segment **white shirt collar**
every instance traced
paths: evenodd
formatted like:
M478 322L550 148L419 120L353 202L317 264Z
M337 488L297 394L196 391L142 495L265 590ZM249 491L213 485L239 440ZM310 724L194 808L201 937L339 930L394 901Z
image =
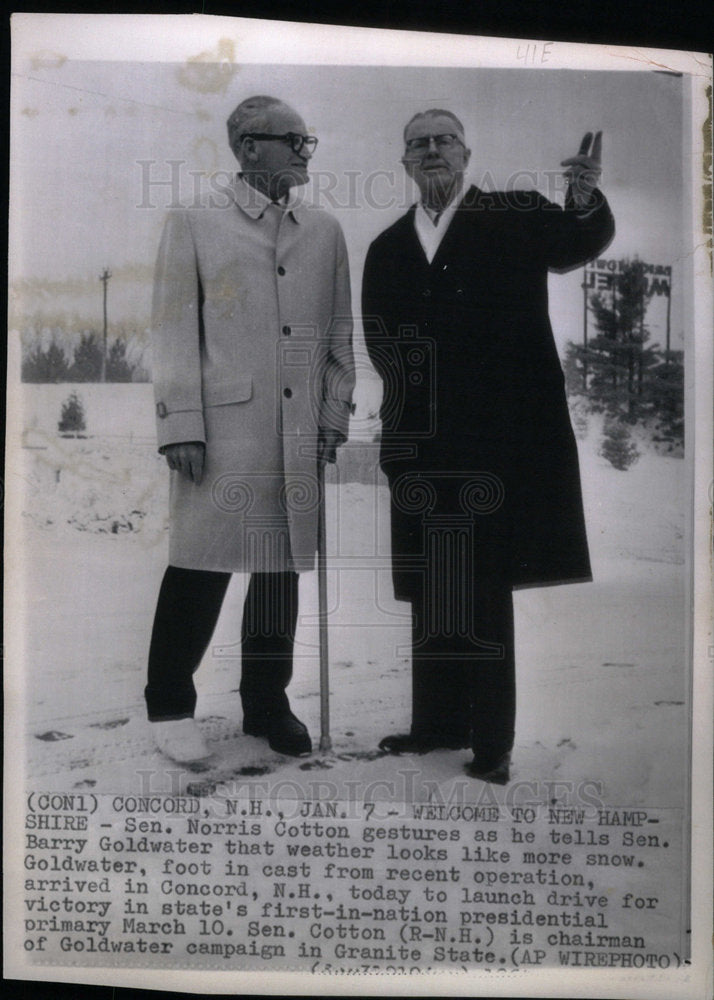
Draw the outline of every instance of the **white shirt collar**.
M438 220L434 223L434 218L437 213L425 206L421 202L417 204L414 217L415 229L421 245L429 263L431 263L450 224L465 194L465 188L462 188L456 196L439 215Z
M237 174L233 186L233 192L236 203L247 215L254 219L259 219L270 205L276 204L290 215L296 223L299 223L299 210L301 203L300 197L291 189L285 197L278 203L272 202L270 198L262 192L248 183L241 174Z

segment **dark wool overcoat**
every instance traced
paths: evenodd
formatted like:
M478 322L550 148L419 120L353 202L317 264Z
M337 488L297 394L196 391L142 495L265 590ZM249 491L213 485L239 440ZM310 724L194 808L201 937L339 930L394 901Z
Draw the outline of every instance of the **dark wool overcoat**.
M366 344L373 364L383 380L381 464L390 484L393 575L397 598L414 599L416 585L448 535L458 551L447 556L472 573L497 571L512 587L543 585L591 579L576 446L566 401L564 379L549 320L547 284L548 270L571 270L603 251L614 235L613 215L600 191L590 212L561 209L534 192L485 193L471 186L457 210L430 265L415 232L413 208L372 242L367 254L363 285L363 312Z

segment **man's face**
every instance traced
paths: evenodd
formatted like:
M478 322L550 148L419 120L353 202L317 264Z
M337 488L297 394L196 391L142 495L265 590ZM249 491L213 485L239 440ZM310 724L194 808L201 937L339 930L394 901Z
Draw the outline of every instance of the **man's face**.
M256 139L253 146L255 158L250 165L250 170L262 173L273 196L278 198L286 193L290 187L305 184L308 179L307 165L311 155L305 146L299 153L294 152L289 142ZM290 132L302 135L306 135L306 126L301 117L291 109L287 108L270 109L267 126L259 131L269 134L282 135Z
M408 176L414 180L419 187L423 200L428 204L432 195L452 190L461 181L470 157L470 150L466 148L457 125L450 117L442 115L427 115L417 119L409 125L405 138L406 145L403 161ZM438 146L432 137L430 142L428 137L447 136L457 136L450 146L443 144ZM426 141L424 147L415 149L408 144L414 139Z

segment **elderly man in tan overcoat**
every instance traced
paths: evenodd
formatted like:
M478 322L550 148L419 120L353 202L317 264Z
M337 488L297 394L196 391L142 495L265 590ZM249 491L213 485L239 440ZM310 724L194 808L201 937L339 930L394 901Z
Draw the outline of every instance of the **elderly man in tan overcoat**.
M320 209L298 204L291 189L307 182L307 163L317 143L296 111L272 97L255 97L240 103L228 120L229 141L242 169L229 188L211 192L200 206L169 212L158 255L153 308L153 354L158 442L171 470L169 566L162 582L151 641L146 701L157 745L171 759L188 762L210 756L194 718L196 695L192 677L211 639L231 572L251 574L243 613L241 694L244 732L265 738L276 751L300 756L312 750L307 728L292 714L285 690L291 677L299 572L313 569L317 542L318 462L335 461L335 448L346 439L354 379L349 271L345 243L339 223Z

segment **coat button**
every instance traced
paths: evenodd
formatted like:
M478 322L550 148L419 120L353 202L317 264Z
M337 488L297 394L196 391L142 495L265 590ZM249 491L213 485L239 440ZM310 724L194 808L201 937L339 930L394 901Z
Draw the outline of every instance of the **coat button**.
M422 294L423 294L423 297L427 298L431 296L431 290L429 289L425 289Z
M292 391L290 388L286 387L285 389L284 387L283 393L286 398L291 398L292 396Z
M281 276L285 275L286 271L284 267L281 264L277 269L277 273Z
M166 405L162 400L156 404L156 408L157 416L162 419L167 417L168 411Z
M291 335L291 327L288 325L286 325L282 327L282 333L287 336Z

